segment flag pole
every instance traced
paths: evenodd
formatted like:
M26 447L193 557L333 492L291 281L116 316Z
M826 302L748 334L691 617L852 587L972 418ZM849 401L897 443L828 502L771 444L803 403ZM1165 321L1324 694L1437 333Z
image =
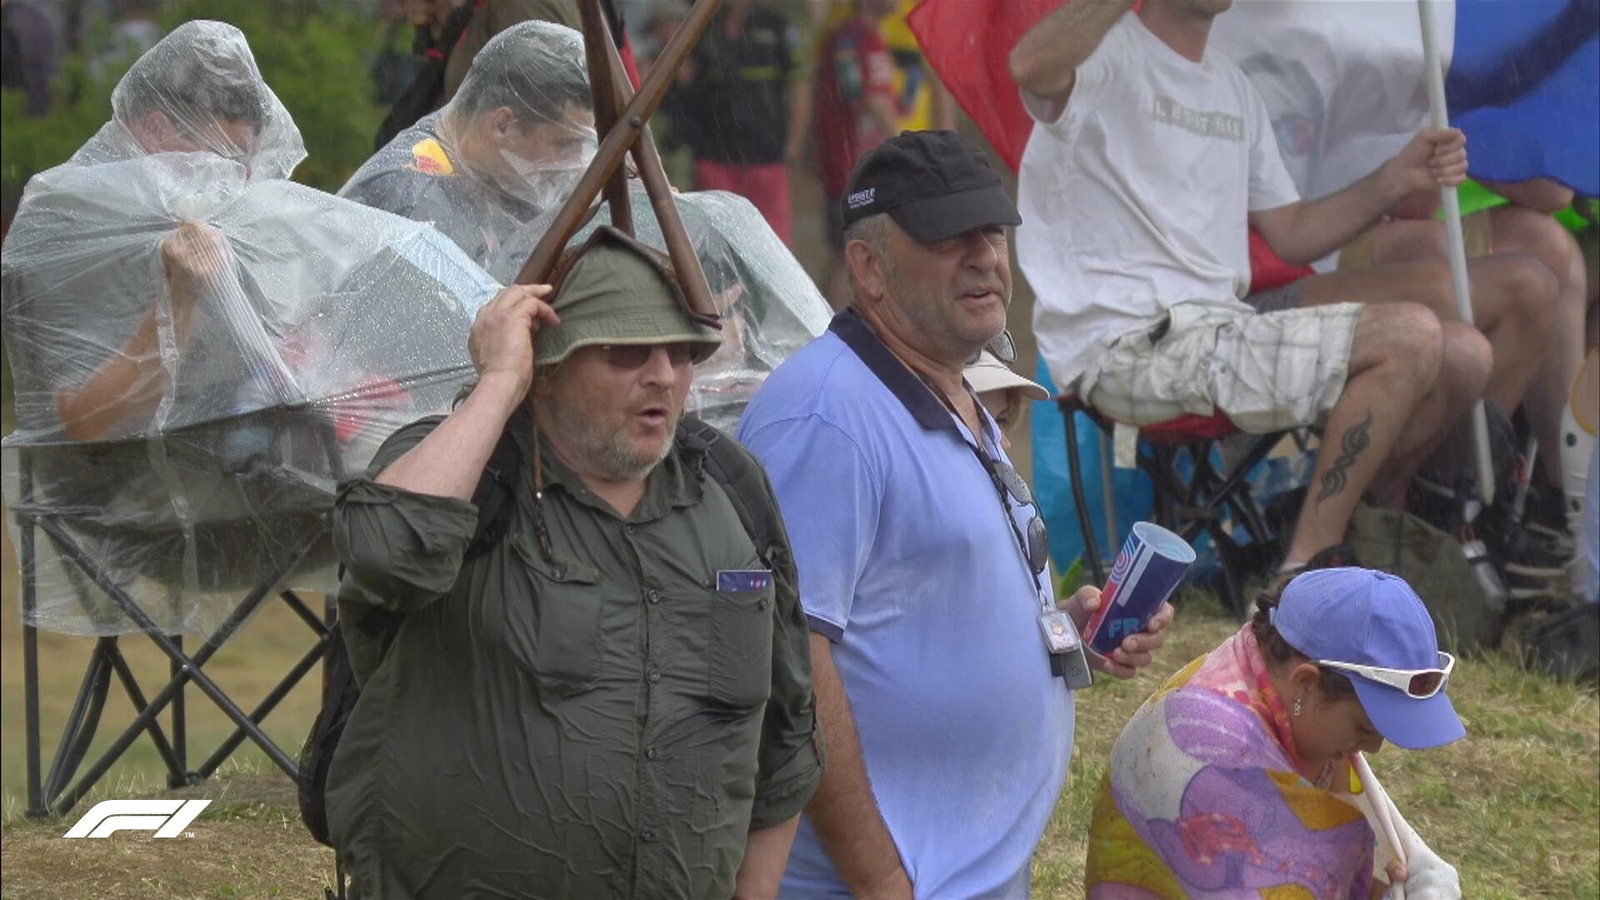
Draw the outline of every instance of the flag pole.
M1363 754L1358 752L1351 755L1350 759L1371 807L1375 821L1372 823L1380 838L1387 842L1392 853L1404 865L1408 863L1406 845L1401 839L1398 822L1403 822L1401 815L1391 799L1376 778ZM1394 900L1407 900L1404 882L1391 885L1385 896Z
M1450 267L1459 318L1468 325L1473 322L1459 195L1455 186L1441 188ZM1438 55L1433 0L1418 0L1426 83L1429 101L1430 124L1437 129L1449 126L1444 86L1444 72ZM1478 495L1486 507L1494 501L1495 481L1484 401L1480 399L1473 409L1473 433L1475 445Z

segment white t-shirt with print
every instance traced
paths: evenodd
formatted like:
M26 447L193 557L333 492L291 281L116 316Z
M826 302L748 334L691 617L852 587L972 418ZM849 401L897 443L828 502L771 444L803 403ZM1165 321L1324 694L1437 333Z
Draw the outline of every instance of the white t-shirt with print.
M1024 92L1024 100L1036 122L1019 171L1019 263L1038 298L1034 315L1035 338L1057 385L1068 389L1098 353L1123 334L1153 327L1172 305L1191 301L1226 310L1249 311L1240 299L1249 287L1247 213L1291 204L1299 198L1280 157L1263 102L1241 70L1222 54L1209 50L1200 64L1179 56L1130 12L1110 30L1095 53L1078 68L1070 101L1055 121L1043 121L1045 102Z

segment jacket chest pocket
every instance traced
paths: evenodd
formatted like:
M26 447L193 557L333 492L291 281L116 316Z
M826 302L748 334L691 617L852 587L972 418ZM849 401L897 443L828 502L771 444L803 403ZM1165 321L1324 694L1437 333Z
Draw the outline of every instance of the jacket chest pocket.
M695 602L702 604L706 618L707 650L706 693L713 701L734 708L748 709L764 704L770 696L774 590L769 578L767 585L757 589L721 591L699 589Z
M525 655L527 663L542 682L561 694L573 694L595 687L602 670L602 618L604 603L598 570L593 567L560 560L548 563L518 535L510 541L531 580L532 596L506 598L513 616L522 619L531 638L531 647Z

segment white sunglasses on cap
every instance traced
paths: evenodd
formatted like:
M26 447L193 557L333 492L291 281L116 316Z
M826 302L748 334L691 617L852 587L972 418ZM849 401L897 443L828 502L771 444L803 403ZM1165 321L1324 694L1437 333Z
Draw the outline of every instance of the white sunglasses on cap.
M1327 660L1315 660L1316 665L1354 674L1369 680L1401 691L1414 699L1428 699L1443 690L1448 683L1456 659L1448 652L1438 651L1439 667L1415 670L1395 669Z

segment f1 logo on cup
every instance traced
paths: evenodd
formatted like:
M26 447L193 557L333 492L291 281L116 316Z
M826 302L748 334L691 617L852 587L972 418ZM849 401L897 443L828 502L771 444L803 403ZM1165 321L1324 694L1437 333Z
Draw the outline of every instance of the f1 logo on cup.
M98 803L65 833L64 838L105 838L118 831L154 831L154 838L175 838L213 801L207 800L157 800L109 800Z
M1139 617L1120 617L1110 619L1105 623L1105 630L1110 640L1120 642L1121 638L1138 633L1144 629Z

